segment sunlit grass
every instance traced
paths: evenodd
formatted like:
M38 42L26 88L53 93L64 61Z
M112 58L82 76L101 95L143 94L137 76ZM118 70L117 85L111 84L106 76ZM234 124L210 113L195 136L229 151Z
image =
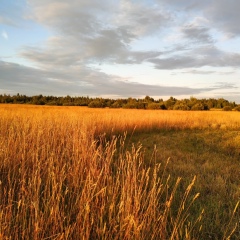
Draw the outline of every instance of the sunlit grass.
M47 121L60 122L62 123L68 121L71 125L73 123L89 127L98 133L108 132L118 132L122 133L126 131L129 133L135 129L135 131L146 131L158 129L218 129L233 129L240 130L240 114L237 112L209 111L193 111L189 112L183 111L146 110L114 109L92 109L85 107L57 107L22 105L1 105L1 114L3 119L6 115L10 120L12 116L14 118L19 117L25 120L34 116L38 115L37 121L42 122Z
M220 239L226 239L231 235L234 240L239 236L239 212L236 206L240 196L239 189L239 165L236 160L238 153L240 114L235 112L195 112L106 109L94 109L71 107L44 107L13 105L0 105L0 236L4 239L204 239ZM221 146L218 140L222 137L224 141ZM206 212L209 205L214 211ZM220 200L229 196L228 202ZM124 136L124 132L128 132L126 140ZM204 201L209 201L204 206Z

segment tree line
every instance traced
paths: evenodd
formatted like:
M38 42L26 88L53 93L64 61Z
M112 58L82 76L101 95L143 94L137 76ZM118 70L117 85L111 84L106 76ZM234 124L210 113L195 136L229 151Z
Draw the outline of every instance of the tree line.
M212 98L206 99L198 99L194 97L190 97L189 99L181 99L181 100L171 97L165 101L161 99L156 100L148 95L144 98L131 98L131 97L124 99L94 98L80 96L82 97L61 96L63 97L37 95L35 96L29 96L17 94L16 95L2 94L0 97L0 103L15 104L27 104L42 105L65 106L87 106L91 108L117 108L140 109L150 109L173 110L208 110L213 108L227 110L225 111L235 110L240 111L240 105L222 98L216 99Z

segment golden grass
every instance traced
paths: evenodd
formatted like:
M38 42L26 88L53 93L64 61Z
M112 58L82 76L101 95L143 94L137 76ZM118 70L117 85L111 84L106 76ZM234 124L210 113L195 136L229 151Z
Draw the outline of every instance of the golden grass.
M0 105L0 238L5 239L130 239L197 239L198 233L201 229L201 208L197 218L191 223L188 219L190 210L193 203L200 194L191 194L195 178L177 200L175 194L180 183L179 178L173 186L170 182L170 176L164 174L160 165L156 163L154 157L145 162L140 146L132 146L131 150L127 150L124 141L124 137L111 136L111 133L117 133L162 129L209 128L222 126L233 129L238 129L240 125L240 113L207 112L155 111L111 109L94 109L71 107L44 107L13 105ZM103 133L109 134L109 142L104 138ZM229 235L229 229L225 234L226 240Z
M61 125L69 125L76 124L76 127L82 127L89 128L97 133L103 133L118 132L122 133L126 131L130 134L133 130L138 131L146 131L158 129L208 129L240 129L240 114L237 112L211 111L193 111L189 112L183 111L140 110L120 109L92 109L85 107L56 107L24 105L0 105L1 118L7 117L9 119L14 118L19 118L25 121L32 121L39 123L49 122L55 124L61 123Z

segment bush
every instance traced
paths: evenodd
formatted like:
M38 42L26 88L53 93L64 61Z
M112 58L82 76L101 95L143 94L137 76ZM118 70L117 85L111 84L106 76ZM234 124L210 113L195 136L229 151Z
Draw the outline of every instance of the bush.
M109 107L112 108L121 108L122 107L120 103L116 101L117 102L115 102Z
M67 102L63 103L63 106L74 106L75 104L71 102Z
M204 110L204 105L201 103L196 103L196 104L192 106L191 110Z
M98 100L95 100L91 101L88 105L89 108L104 108L105 106L104 102Z
M239 105L233 109L236 111L240 111L240 105Z
M136 109L137 108L135 103L128 103L124 105L123 104L123 108L128 109Z
M173 111L174 110L190 110L190 109L188 105L183 103L181 103L174 105Z
M221 110L226 111L232 111L232 107L228 106L226 106Z
M147 108L150 109L160 109L160 104L158 103L149 103Z

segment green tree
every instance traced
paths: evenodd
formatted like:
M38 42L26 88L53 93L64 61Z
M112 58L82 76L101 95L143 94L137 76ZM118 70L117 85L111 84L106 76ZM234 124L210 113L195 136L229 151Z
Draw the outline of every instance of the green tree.
M161 109L161 107L160 103L156 103L152 102L154 103L149 103L147 108L150 109L155 109L158 110L156 109Z
M96 99L92 101L88 104L88 107L93 108L102 108L106 107L106 106L105 102L101 99Z
M173 109L174 106L177 101L177 99L176 99L171 96L168 100L164 102L164 104L168 110L169 108L170 110Z
M148 96L147 95L144 99L145 102L150 103L154 102L154 99Z
M192 106L191 110L204 110L204 106L201 102L197 102L196 104Z

